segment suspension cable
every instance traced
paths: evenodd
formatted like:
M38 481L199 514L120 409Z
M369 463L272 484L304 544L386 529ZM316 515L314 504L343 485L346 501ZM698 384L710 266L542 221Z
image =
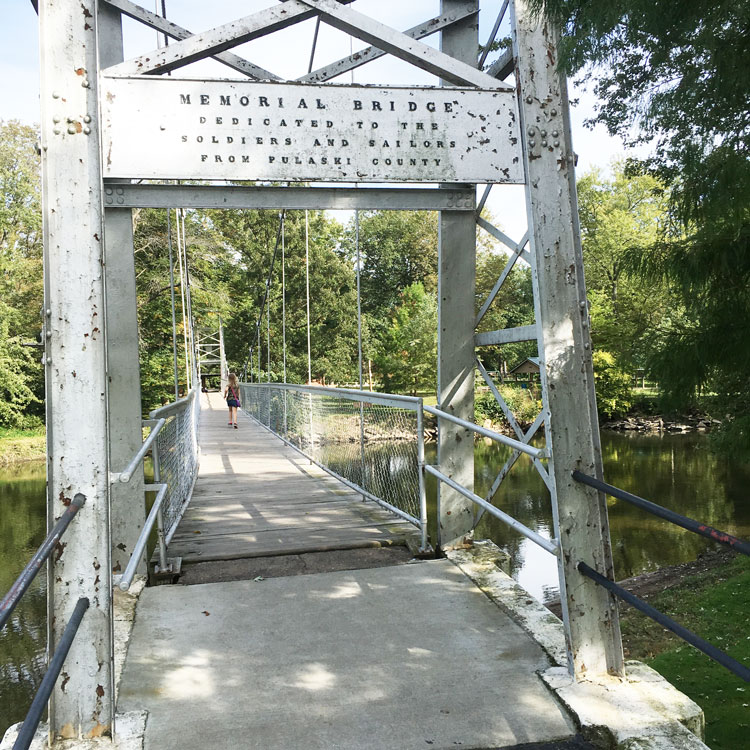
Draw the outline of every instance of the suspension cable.
M271 261L269 272L266 283L264 295L259 311L258 318L255 325L255 341L258 345L258 349L260 353L260 330L263 314L269 294L271 276L272 276L280 243L284 220L285 210L282 210L281 214L280 221ZM247 372L248 362L252 368L253 347L251 344L249 352L242 372ZM259 367L259 378L260 376L260 365Z
M179 399L179 384L178 365L175 297L174 264L172 241L171 214L171 209L167 209L167 228L168 242L171 303L172 331L173 360L174 378L175 401Z
M283 382L287 383L286 356L286 318L285 295L285 221L284 214L282 211L281 218L281 228L282 238L281 242L282 250L282 335L283 357Z
M184 354L185 360L186 382L186 391L190 390L190 378L188 370L188 349L187 334L186 313L185 290L181 245L181 240L179 216L179 209L175 209L176 219L176 232L177 244L178 266L180 278L181 305L183 329Z
M305 210L305 257L306 279L306 306L307 328L307 354L308 376L308 384L312 384L311 367L311 348L310 303L309 265L309 229L308 210Z

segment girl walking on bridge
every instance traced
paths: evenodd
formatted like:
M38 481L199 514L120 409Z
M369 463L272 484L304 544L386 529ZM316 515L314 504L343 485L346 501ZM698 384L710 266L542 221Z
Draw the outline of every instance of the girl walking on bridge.
M239 394L239 385L237 377L235 373L230 373L228 377L228 384L224 392L224 396L229 410L229 427L233 425L236 430L238 428L237 421L237 410L240 405Z

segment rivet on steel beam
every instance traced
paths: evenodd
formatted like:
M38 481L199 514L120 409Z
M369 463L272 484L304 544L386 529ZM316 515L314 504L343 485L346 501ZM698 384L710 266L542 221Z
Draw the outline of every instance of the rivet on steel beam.
M61 119L60 117L53 117L53 123L56 124L60 123Z
M559 131L557 130L553 130L552 132L552 136L556 138L559 136Z
M111 196L113 193L113 189L108 187L109 188L105 188L105 194L109 196Z
M51 357L46 357L46 364L51 364Z
M584 300L583 300L579 302L579 305L582 310L585 310L587 306L587 302Z
M587 342L585 343L584 344L584 349L588 350L590 346L591 345Z
M529 146L530 148L534 148L536 146L536 142L534 140L530 140L529 142Z
M51 331L47 331L46 334L46 338L49 339L52 337L52 333Z
M91 116L87 115L85 115L83 119L85 123L90 123L92 119ZM556 133L555 134L556 136Z
M70 124L74 123L75 122L74 118L70 117L67 117L66 120L67 123Z
M116 190L117 195L124 195L124 188L119 187Z
M83 130L83 131L85 135L89 135L91 133L91 129L87 127L86 126Z
M545 130L541 130L540 133L542 137L546 137L547 135L547 131Z
M51 317L52 312L51 309L47 308L45 312L47 316L47 317Z
M111 205L113 202L113 198L109 196L105 197L105 202L107 205Z
M555 149L556 148L560 146L560 141L558 140L556 140L553 145L554 145Z
M87 88L89 88L90 85L88 79L83 79L82 84L81 82L82 87Z
M117 203L121 205L124 204L124 198L120 197L117 198Z
M76 128L73 126L69 126L67 130L68 133L72 135L76 134Z
M528 130L528 134L531 138L534 135L535 131L536 130L532 127L531 126Z
M53 92L52 95L53 98L56 99L60 98L60 94L57 92Z
M530 96L527 96L525 101L526 101L527 104L532 104L533 100L534 99Z
M57 135L61 132L59 128L54 128L53 131L54 134Z
M546 148L548 146L548 142L545 140L543 140L542 143L542 147Z
M556 109L553 108L551 111L550 115L554 117L558 114Z

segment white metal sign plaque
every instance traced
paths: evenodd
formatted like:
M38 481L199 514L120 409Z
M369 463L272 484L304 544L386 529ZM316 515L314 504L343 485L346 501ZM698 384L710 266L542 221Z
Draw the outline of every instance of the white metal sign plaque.
M395 88L161 78L102 78L102 106L105 176L117 178L286 181L523 183L523 177L516 101L513 92L449 88Z

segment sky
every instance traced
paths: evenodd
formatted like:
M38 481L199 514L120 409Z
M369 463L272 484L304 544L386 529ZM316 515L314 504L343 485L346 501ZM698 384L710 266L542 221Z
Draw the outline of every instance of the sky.
M39 50L37 18L29 0L0 0L3 22L0 26L0 79L2 86L0 100L0 120L18 119L27 123L39 122ZM284 31L232 50L284 78L296 78L308 70L315 21L309 20ZM597 166L606 171L612 160L625 154L622 142L608 135L601 125L592 130L584 127L583 121L593 113L594 101L591 94L571 87L570 96L581 101L571 112L574 147L578 155L578 175ZM272 5L271 0L166 0L169 19L193 31L201 31ZM438 13L439 0L357 0L354 6L356 10L385 21L395 28L406 29ZM496 222L512 239L519 240L526 228L523 187L496 185L492 190L487 205ZM409 65L388 56L354 71L353 82L401 85L434 85L437 79ZM366 45L330 27L322 25L316 49L314 69L344 56ZM127 18L124 25L126 59L148 51L156 46L156 33ZM480 41L485 41L490 33L500 3L483 0L480 15ZM184 68L194 77L227 77L228 68L212 61ZM154 10L155 0L139 0L144 7ZM501 28L500 36L508 32L507 19ZM436 35L423 41L437 45ZM353 77L348 74L338 82L348 83ZM342 211L339 220L346 221L347 215Z

